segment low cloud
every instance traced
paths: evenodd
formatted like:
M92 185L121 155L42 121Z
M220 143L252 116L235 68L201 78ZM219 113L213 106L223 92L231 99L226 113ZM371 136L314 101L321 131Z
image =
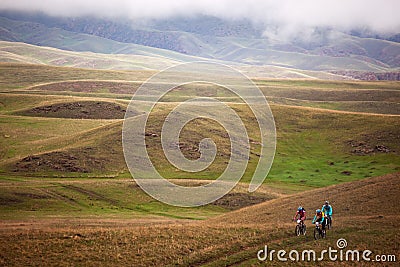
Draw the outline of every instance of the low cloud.
M209 15L227 19L249 19L255 23L274 26L274 30L267 29L266 34L287 37L294 35L306 35L318 27L327 27L344 31L356 29L365 29L382 34L400 32L400 17L397 13L400 9L400 1L396 0L250 0L246 1L238 0L204 0L200 1L186 0L140 0L136 1L126 0L99 1L91 0L44 0L40 1L24 0L1 0L0 5L0 10L37 11L56 16L85 16L89 15L101 17L114 18L143 19L162 19L179 16Z

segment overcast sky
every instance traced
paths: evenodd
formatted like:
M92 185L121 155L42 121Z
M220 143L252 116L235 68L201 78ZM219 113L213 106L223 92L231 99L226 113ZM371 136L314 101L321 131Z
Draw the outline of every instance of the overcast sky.
M224 18L239 19L247 18L255 22L267 24L272 23L278 26L281 34L286 35L320 26L327 26L346 31L351 29L368 28L374 31L384 33L400 33L400 0L246 0L135 0L23 0L0 0L0 9L11 9L25 11L41 11L51 15L75 16L90 15L105 17L146 18L166 18L176 16L211 15Z

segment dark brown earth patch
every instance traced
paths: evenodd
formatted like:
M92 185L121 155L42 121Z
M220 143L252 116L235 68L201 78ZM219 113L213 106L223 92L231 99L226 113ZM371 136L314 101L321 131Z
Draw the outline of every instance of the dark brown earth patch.
M8 206L18 204L22 202L23 202L23 201L15 197L10 197L0 196L0 206Z
M123 119L126 111L125 107L123 107L115 103L99 101L82 101L80 102L60 103L46 106L36 107L32 109L23 111L16 113L18 115L40 117L69 118L76 119ZM134 116L138 114L132 114Z
M36 155L32 155L24 158L15 164L13 171L16 172L41 172L52 171L65 172L88 173L94 171L99 171L104 170L108 160L106 156L102 158L96 157L92 155L92 148L83 148L85 149L74 150L66 152L59 151L47 153Z
M400 139L400 132L378 132L373 134L366 134L360 135L357 139L347 140L345 144L347 148L352 154L359 155L366 155L380 153L399 153L392 148L398 146Z

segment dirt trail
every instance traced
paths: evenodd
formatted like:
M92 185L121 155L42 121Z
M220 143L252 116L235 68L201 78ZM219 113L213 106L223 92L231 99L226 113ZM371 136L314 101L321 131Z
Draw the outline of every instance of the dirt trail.
M145 218L128 218L124 219L118 218L87 218L65 217L60 217L49 219L44 219L36 218L38 219L15 220L0 220L0 233L6 234L12 231L27 231L38 230L46 232L64 232L68 229L77 229L76 232L107 228L112 229L128 229L133 227L144 226L174 224L178 223L180 224L189 223L191 220L186 220L162 217L163 216L149 216Z

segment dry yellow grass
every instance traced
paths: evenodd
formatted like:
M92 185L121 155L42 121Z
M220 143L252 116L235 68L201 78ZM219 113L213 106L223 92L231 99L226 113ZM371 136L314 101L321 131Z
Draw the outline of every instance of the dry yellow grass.
M259 264L255 254L266 245L278 249L313 249L319 251L330 246L334 247L338 237L347 239L350 249L368 249L376 253L395 254L398 259L400 209L398 204L400 173L379 177L338 185L283 197L201 222L140 220L135 223L130 220L87 220L57 221L53 224L37 224L29 225L29 221L14 222L13 231L6 227L1 227L0 261L2 265L9 266L35 265L60 266L80 265L91 266L164 266L171 265L192 266L209 265L214 266L237 265L247 266ZM301 202L311 214L327 197L334 206L334 228L329 231L326 240L314 241L311 235L312 227L308 220L309 232L306 237L294 237L293 231L294 225L290 220L297 205ZM326 266L332 266L337 263L326 262ZM278 261L270 265L281 265ZM351 263L341 262L346 265Z

